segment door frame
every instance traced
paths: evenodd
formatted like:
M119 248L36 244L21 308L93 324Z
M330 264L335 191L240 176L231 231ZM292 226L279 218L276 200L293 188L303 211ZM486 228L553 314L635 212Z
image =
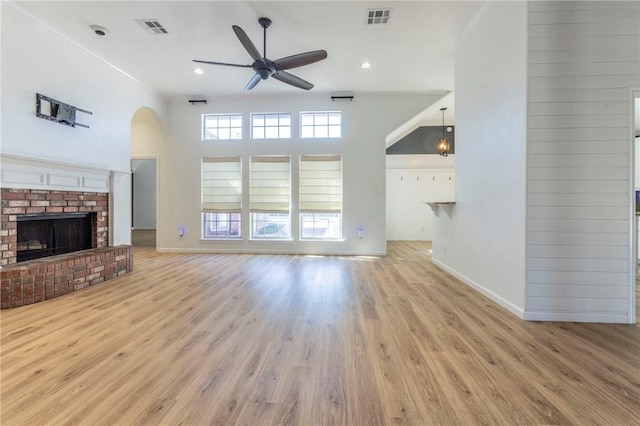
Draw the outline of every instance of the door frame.
M629 268L628 318L627 323L632 324L636 324L636 275L638 267L638 217L636 214L636 189L635 185L636 177L636 173L640 173L640 170L636 170L635 124L636 110L636 99L640 100L640 89L632 89L630 92L630 110L629 137L630 135L629 162L630 178L629 180L630 204L631 239L630 237L631 244Z

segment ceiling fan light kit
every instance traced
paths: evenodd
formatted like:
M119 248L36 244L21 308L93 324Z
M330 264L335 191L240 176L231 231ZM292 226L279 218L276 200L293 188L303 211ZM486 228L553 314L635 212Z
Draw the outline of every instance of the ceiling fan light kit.
M193 62L206 64L247 68L252 68L255 73L245 87L245 91L252 90L261 80L265 80L271 77L285 83L305 90L309 90L314 87L313 84L285 71L291 69L314 63L326 59L328 53L324 50L317 50L289 56L272 61L266 57L266 31L272 22L269 18L262 17L257 20L263 29L263 52L262 56L255 46L241 27L233 24L232 28L238 39L254 61L251 65L247 65L219 62L199 60L194 59Z

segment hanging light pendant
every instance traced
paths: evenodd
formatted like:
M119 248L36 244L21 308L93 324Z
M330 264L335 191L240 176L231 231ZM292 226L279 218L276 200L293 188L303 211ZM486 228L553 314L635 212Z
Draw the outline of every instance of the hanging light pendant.
M442 137L439 139L438 148L439 155L444 156L448 156L450 145L449 147L449 143L445 137L444 113L444 112L448 108L444 107L439 110L442 111Z

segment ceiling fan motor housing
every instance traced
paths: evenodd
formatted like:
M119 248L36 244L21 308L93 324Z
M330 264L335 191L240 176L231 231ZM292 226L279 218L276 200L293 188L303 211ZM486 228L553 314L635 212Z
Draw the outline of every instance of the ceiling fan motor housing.
M267 28L271 25L272 21L268 18L264 17L262 17L258 19L258 21L262 28L266 29Z
M261 79L265 80L276 72L276 66L274 62L265 58L262 60L255 61L252 65L253 70L260 75Z

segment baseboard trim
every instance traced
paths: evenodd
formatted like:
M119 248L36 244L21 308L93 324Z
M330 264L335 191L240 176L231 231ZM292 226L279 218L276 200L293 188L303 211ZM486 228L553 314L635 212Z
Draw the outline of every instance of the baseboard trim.
M223 249L179 248L158 248L155 250L159 252L180 253L207 254L246 254L269 255L298 255L321 256L348 256L352 257L363 256L386 256L386 250L382 251L363 252L347 251L332 251L312 252L300 250L285 250L283 251L277 250L248 248L244 249Z
M460 280L467 285L490 299L521 319L525 319L525 311L492 291L474 281L445 264L437 260L432 258L431 262L437 266Z
M533 321L560 322L575 322L598 323L609 323L628 324L628 314L607 314L585 313L559 312L545 312L525 311L524 320Z

